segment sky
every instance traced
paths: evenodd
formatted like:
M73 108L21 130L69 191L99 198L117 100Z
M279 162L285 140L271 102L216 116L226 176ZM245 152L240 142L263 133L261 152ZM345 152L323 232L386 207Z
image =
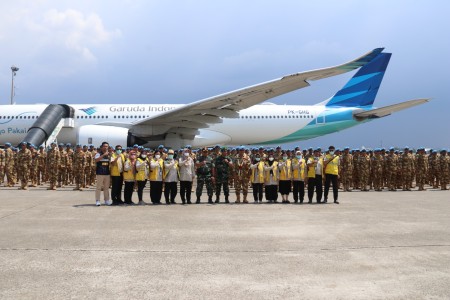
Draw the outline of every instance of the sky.
M393 53L375 102L378 107L418 98L432 98L431 102L364 124L333 134L284 146L312 147L334 145L341 147L413 147L450 148L449 136L450 84L448 73L450 69L449 1L384 1L345 0L337 1L271 1L259 0L195 1L83 0L71 1L55 0L15 1L0 1L0 104L9 104L11 91L11 65L19 67L15 80L15 100L17 104L48 103L86 104L139 103L188 103L294 73L337 65L353 59L377 47L385 47L385 52ZM312 105L330 97L352 77L354 72L312 82L311 86L270 100L275 104Z

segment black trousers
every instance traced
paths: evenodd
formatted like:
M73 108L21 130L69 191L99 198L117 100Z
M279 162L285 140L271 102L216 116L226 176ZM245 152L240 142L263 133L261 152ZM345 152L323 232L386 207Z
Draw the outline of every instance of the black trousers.
M125 203L131 203L132 201L132 196L134 188L135 181L130 181L132 182L125 181L124 194L124 199Z
M323 189L322 180L322 176L317 174L315 178L309 177L308 180L308 198L310 202L312 201L314 194L314 189L316 192L316 199L318 204L321 201L322 197Z
M143 191L146 184L147 180L143 180L145 181L137 181L138 188L137 192L139 201L143 201Z
M121 197L123 182L123 178L122 174L119 176L111 176L111 198L114 203L123 201L122 200L122 195Z
M189 202L191 201L192 185L192 181L180 181L180 196L183 202L187 201Z
M325 174L325 182L324 199L327 200L328 198L328 194L330 186L330 183L332 183L333 187L333 197L334 201L337 201L338 199L338 177L337 175L329 174Z
M254 201L262 201L263 195L263 183L252 183L253 193Z
M164 185L164 195L166 203L175 203L175 198L177 194L177 182L165 182Z
M160 203L162 195L162 190L163 182L161 181L150 181L150 198L152 203Z
M276 201L278 198L278 185L265 185L265 196L266 200L271 201Z
M305 193L305 186L304 181L299 181L293 180L293 193L294 201L297 202L300 198L300 202L303 202Z

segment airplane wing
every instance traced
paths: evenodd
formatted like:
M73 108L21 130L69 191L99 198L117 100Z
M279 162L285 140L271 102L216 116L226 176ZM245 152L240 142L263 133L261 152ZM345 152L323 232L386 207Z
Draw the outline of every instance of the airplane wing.
M429 102L430 100L429 98L425 98L423 99L419 99L411 100L396 104L387 106L366 111L354 113L354 117L358 119L368 119L379 118L387 116L395 112L408 108Z
M351 61L344 64L332 67L292 74L277 79L219 95L194 102L147 119L136 121L132 126L150 125L165 129L166 133L184 134L184 138L192 138L197 134L199 128L207 128L210 124L221 123L223 118L235 118L239 117L238 111L263 102L269 99L310 85L308 81L321 79L337 75L357 69L369 62L382 52L384 48L377 48Z

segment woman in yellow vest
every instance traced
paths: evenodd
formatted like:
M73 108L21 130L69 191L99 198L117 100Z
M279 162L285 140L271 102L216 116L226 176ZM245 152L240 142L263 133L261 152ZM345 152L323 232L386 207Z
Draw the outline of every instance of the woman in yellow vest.
M130 152L125 161L124 166L123 177L125 185L124 190L124 200L125 204L131 205L135 204L132 201L132 196L136 179L136 154L133 150L133 152Z
M179 173L178 162L174 157L174 150L170 149L168 153L167 157L164 162L164 171L163 175L164 183L164 195L166 204L176 204L175 199L177 192L177 185L179 177Z
M291 191L291 184L292 168L291 161L288 156L288 153L283 150L281 153L281 162L280 160L278 164L279 174L279 191L281 195L282 199L282 203L291 203L288 199L289 195Z
M264 166L264 170L265 196L269 203L276 203L278 198L278 193L277 191L278 187L279 173L278 166L278 162L274 158L274 150L270 149L268 153L268 158Z
M264 162L261 158L260 154L256 153L254 156L253 161L250 167L251 171L251 178L250 178L252 186L253 191L254 203L261 203L262 201L263 194L264 174Z
M295 156L292 160L292 166L293 192L294 202L297 203L299 199L301 205L304 200L305 188L305 184L304 184L306 164L305 160L302 156L302 152L299 150L295 152Z
M164 161L161 157L161 152L156 151L153 157L150 162L150 169L151 169L149 178L150 180L150 199L153 204L161 204L161 203L163 180Z
M149 166L146 149L142 149L138 158L137 157L136 166L136 172L137 190L139 202L139 205L143 205L147 204L143 201L143 191L146 184L149 172Z
M322 196L323 192L322 184L323 164L323 158L321 157L321 153L319 149L315 149L312 157L309 158L307 162L308 172L307 174L308 178L308 197L309 201L308 203L312 204L312 199L314 195L314 188L316 191L316 199L317 203L321 203Z
M335 154L335 147L330 145L329 151L324 160L325 178L324 202L325 203L327 202L328 194L331 182L333 185L333 196L335 204L339 204L338 199L338 185L339 163L339 156Z

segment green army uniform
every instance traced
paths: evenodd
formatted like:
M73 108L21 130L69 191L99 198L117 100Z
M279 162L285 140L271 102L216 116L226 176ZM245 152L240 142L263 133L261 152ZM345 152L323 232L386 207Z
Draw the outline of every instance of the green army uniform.
M202 155L198 157L196 164L197 182L196 195L197 199L196 203L200 203L200 199L202 194L203 186L206 185L207 192L208 198L208 203L212 203L213 189L213 182L214 178L212 172L214 166L212 158L209 156L204 156Z
M214 161L214 170L213 174L215 179L215 188L216 198L215 202L218 203L220 202L220 196L222 185L225 198L225 202L229 204L229 179L232 175L232 166L229 165L232 164L232 159L228 156L219 155ZM226 151L226 149L222 149L222 151Z

